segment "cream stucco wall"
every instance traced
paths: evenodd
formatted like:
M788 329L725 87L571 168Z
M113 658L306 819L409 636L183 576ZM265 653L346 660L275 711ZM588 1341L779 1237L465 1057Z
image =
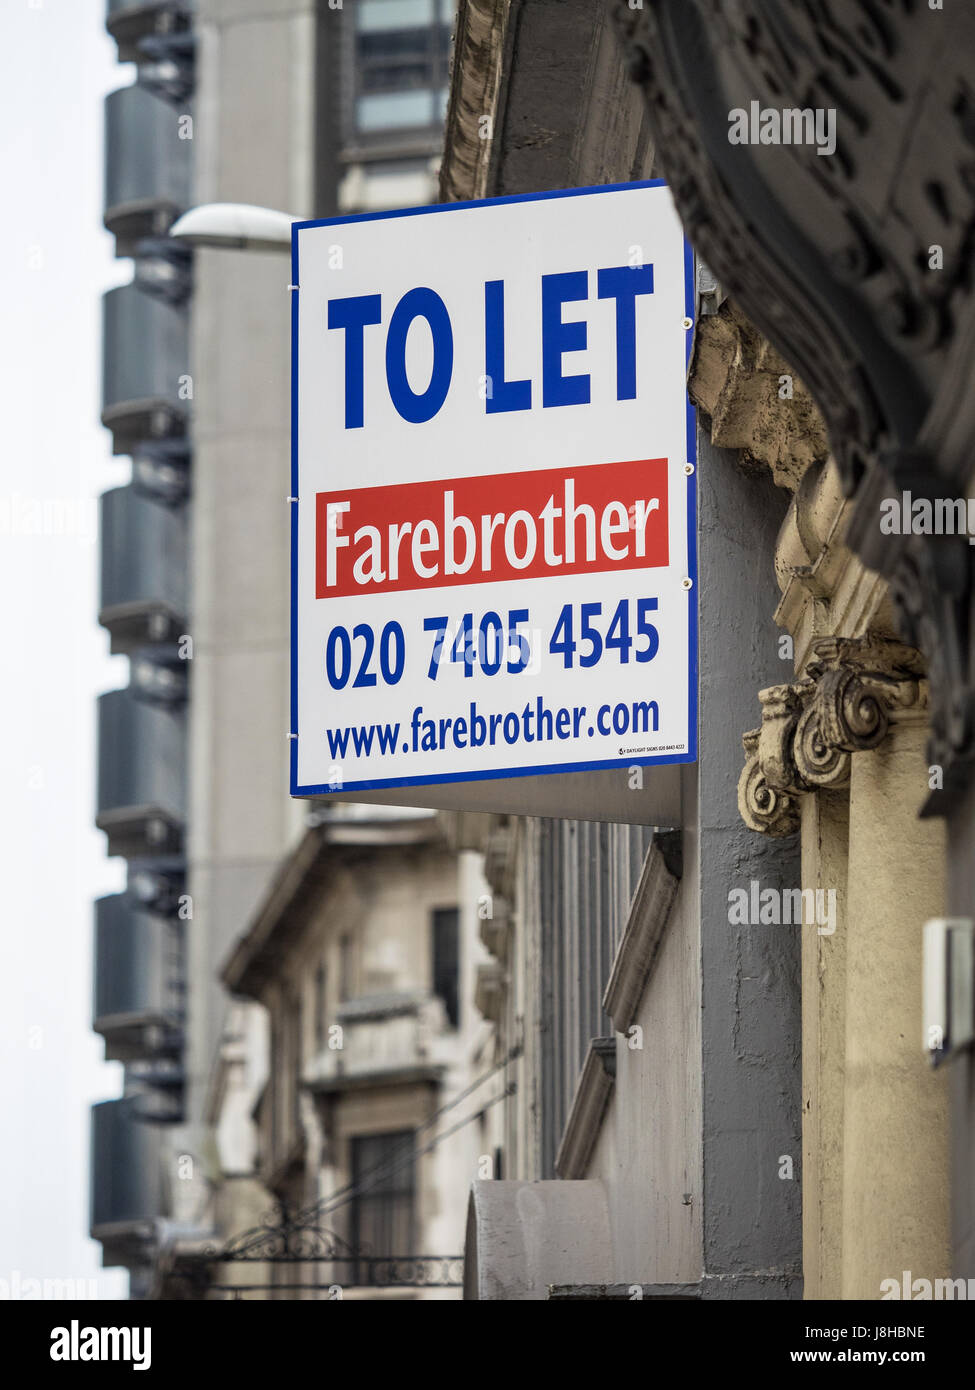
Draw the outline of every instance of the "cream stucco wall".
M656 963L634 1023L642 1034L617 1035L617 1073L614 1091L585 1176L605 1179L608 1192L616 1282L627 1283L673 1283L697 1281L702 1271L701 1198L701 1049L699 966L700 940L697 901L693 887L686 879L676 898Z

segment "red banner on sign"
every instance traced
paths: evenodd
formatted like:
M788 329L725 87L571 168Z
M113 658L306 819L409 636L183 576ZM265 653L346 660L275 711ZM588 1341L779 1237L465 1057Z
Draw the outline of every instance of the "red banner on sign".
M668 562L667 459L646 459L564 469L560 468L321 493L316 495L316 598L665 566Z

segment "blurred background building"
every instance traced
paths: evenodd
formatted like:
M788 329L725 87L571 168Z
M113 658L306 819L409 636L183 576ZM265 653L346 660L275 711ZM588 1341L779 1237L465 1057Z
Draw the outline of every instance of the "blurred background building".
M451 850L434 815L382 808L318 810L290 800L287 789L289 352L286 256L189 248L166 235L179 214L198 203L243 202L315 216L429 201L435 195L453 14L448 0L362 0L343 9L323 0L110 2L106 22L136 80L106 100L105 222L134 279L104 297L103 423L112 431L114 452L132 456L132 482L102 497L100 618L115 651L131 657L129 687L100 697L97 824L128 865L128 889L96 904L94 1026L125 1070L124 1096L93 1107L91 1228L109 1262L130 1268L132 1296L196 1296L210 1266L180 1283L180 1259L266 1221L320 1231L318 1203L342 1190L335 1226L348 1246L378 1257L461 1254L467 1188L482 1150L476 1111L491 1088L476 1088L463 1108L449 1102L470 1087L482 1042L473 1002L480 857ZM458 1268L402 1274L407 1284L458 1284ZM376 1266L356 1263L328 1282L375 1284ZM265 1265L248 1283L294 1284L294 1271Z

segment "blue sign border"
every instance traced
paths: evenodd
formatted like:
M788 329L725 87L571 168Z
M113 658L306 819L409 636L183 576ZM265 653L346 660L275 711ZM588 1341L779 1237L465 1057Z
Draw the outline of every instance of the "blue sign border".
M696 470L697 464L695 407L686 396L686 458L696 469L687 480L687 573L693 583L688 595L688 749L687 753L511 768L488 771L343 782L341 789L326 785L298 786L297 638L298 560L298 298L300 291L298 233L304 229L410 216L431 215L472 208L667 186L665 180L648 180L413 207L292 223L291 260L292 271L291 316L291 542L290 685L290 795L298 798L342 792L405 788L638 766L690 763L697 761L698 735L698 611ZM685 315L691 324L685 335L685 370L689 363L696 308L693 248L684 236Z

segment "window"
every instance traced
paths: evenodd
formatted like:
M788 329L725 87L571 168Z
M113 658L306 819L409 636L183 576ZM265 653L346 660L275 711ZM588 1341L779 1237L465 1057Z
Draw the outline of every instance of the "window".
M288 1054L289 1119L291 1131L290 1138L293 1143L300 1130L300 1074L303 1066L302 1009L302 999L299 991L295 988L291 993L287 1022L288 1032L287 1046Z
M327 972L324 964L320 963L317 968L315 977L314 1012L315 1049L318 1054L324 1050L327 1038Z
M563 819L541 819L538 824L541 862L538 933L539 937L541 990L537 1071L541 1133L540 1177L555 1178L554 1163L589 1044L593 1038L612 1035L613 1026L602 1006L603 989L628 917L629 904L655 831L651 827L614 825Z
M298 1074L301 1064L300 1052L301 1002L297 991L289 989L282 993L278 1009L272 1018L272 1067L270 1081L271 1087L273 1148L277 1162L294 1141L299 1122L299 1097Z
M457 1027L459 1020L459 912L456 907L435 909L433 913L432 930L432 970L433 992L443 1000L450 1027Z
M351 935L344 935L340 938L339 947L339 981L340 1001L346 1001L352 997L354 987L353 980L353 943Z
M268 1145L270 1160L274 1162L281 1146L281 1101L280 1078L282 1073L281 1048L282 1042L280 1020L277 1011L272 1010L270 1025L270 1071L266 1092L269 1119L268 1124Z
M302 1000L300 992L293 988L284 989L272 1011L270 1028L271 1064L268 1085L270 1144L272 1162L278 1163L294 1143L300 1131L300 1074L302 1066Z
M406 1130L368 1136L357 1136L352 1139L351 1167L354 1192L351 1208L351 1244L356 1251L364 1255L382 1258L402 1258L414 1251L415 1163L415 1131ZM356 1268L354 1283L361 1284L373 1283L377 1272L373 1266L364 1262Z
M360 0L356 7L355 98L355 127L361 134L435 127L442 123L446 101L453 0Z

